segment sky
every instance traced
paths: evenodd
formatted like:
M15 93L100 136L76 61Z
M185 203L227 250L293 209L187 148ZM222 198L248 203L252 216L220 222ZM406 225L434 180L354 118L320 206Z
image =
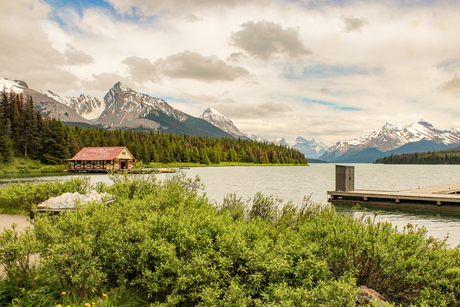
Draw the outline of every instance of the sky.
M0 0L0 77L22 80L35 90L53 90L63 95L74 96L84 93L102 98L118 80L136 91L167 100L170 105L193 116L200 116L206 108L211 107L230 118L241 131L271 140L283 137L291 144L299 136L331 145L341 139L349 140L380 129L388 121L403 126L422 118L441 130L460 127L460 17L460 0L371 0L367 1L345 0L98 0Z

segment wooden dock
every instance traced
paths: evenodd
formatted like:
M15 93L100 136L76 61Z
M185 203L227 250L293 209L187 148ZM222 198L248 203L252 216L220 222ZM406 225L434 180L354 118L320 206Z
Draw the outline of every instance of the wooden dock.
M439 211L456 211L460 212L460 183L446 185L398 191L362 190L340 191L328 191L328 201L332 203L338 203L354 205L359 204L365 206L373 206L407 209L417 209Z

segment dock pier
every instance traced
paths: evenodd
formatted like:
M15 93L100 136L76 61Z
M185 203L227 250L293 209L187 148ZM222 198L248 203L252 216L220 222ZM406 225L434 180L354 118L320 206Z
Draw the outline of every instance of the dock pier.
M328 202L342 204L385 207L400 209L416 209L436 211L445 211L449 212L456 211L460 212L460 183L398 191L364 190L354 189L354 166L346 166L336 165L336 191L327 191L328 197Z

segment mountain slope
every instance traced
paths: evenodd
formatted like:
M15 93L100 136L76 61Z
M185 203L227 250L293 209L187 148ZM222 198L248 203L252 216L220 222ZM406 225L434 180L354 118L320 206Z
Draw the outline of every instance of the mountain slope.
M233 123L229 118L223 115L216 110L212 108L207 108L200 117L201 119L205 120L210 123L231 135L237 138L242 137L246 138L244 134L239 131L239 130Z
M295 142L291 147L297 149L304 154L306 158L317 158L326 152L327 147L328 146L321 142L320 143L316 142L314 138L310 141L305 139L301 137L297 137L296 141Z
M331 162L371 162L376 159L394 153L402 153L401 151L408 153L419 151L425 151L444 148L460 143L460 134L458 130L453 130L443 131L435 128L429 123L421 119L403 128L397 127L390 123L385 124L380 131L374 132L369 135L349 141L342 140L329 148L319 159Z
M40 111L43 116L49 116L52 118L60 119L64 123L68 123L74 125L91 125L92 123L78 114L71 108L61 102L61 97L53 92L49 92L37 91L29 88L26 82L18 80L11 80L4 78L0 78L0 91L4 90L8 92L11 91L18 94L22 94L25 99L31 96L35 104L35 109Z
M103 104L105 108L99 117L95 122L100 125L106 128L124 128L161 131L170 132L181 134L200 135L212 137L232 137L231 135L202 119L196 118L172 107L164 100L141 93L136 92L120 82L117 82L109 91L104 98Z

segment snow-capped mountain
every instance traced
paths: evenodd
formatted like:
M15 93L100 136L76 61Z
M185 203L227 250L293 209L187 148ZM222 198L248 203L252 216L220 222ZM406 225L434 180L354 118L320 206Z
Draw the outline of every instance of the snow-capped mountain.
M402 128L390 123L385 124L380 131L375 131L368 135L348 141L342 140L329 148L320 158L327 161L344 162L372 162L376 156L381 157L395 153L426 151L443 148L460 143L460 132L455 129L443 131L435 128L429 123L422 119Z
M35 108L41 112L43 116L49 115L52 118L60 119L62 122L75 124L92 125L89 121L80 115L67 105L61 102L66 99L51 91L47 92L33 90L29 88L26 82L18 80L10 80L6 78L0 78L0 91L6 90L6 92L12 91L17 94L22 94L26 100L29 96L34 100Z
M279 145L289 146L289 145L286 141L284 137L280 138L278 138L272 141L271 143L276 144L274 145L278 145L281 146Z
M233 123L229 118L220 113L216 110L212 108L207 108L200 117L202 119L212 124L226 132L238 138L239 137L245 137Z
M261 138L256 135L252 133L245 133L244 136L250 140L258 142L267 143L271 142L266 139L262 138Z
M162 99L152 97L146 94L140 93L133 90L120 82L118 82L111 88L104 98L105 109L101 113L96 122L106 128L114 128L118 127L131 128L136 128L140 127L148 129L156 129L160 128L160 124L146 117L152 114L159 116L159 111L163 114L177 121L182 122L186 120L189 116L182 112L172 107Z
M328 147L327 145L321 142L316 142L314 138L310 141L303 138L299 136L291 147L297 149L302 153L304 154L306 158L312 158L316 159L324 153L325 153Z
M62 96L51 90L46 91L39 91L43 94L71 108L78 114L84 118L88 120L97 120L105 108L105 103L98 98L88 95L82 94L78 97Z

